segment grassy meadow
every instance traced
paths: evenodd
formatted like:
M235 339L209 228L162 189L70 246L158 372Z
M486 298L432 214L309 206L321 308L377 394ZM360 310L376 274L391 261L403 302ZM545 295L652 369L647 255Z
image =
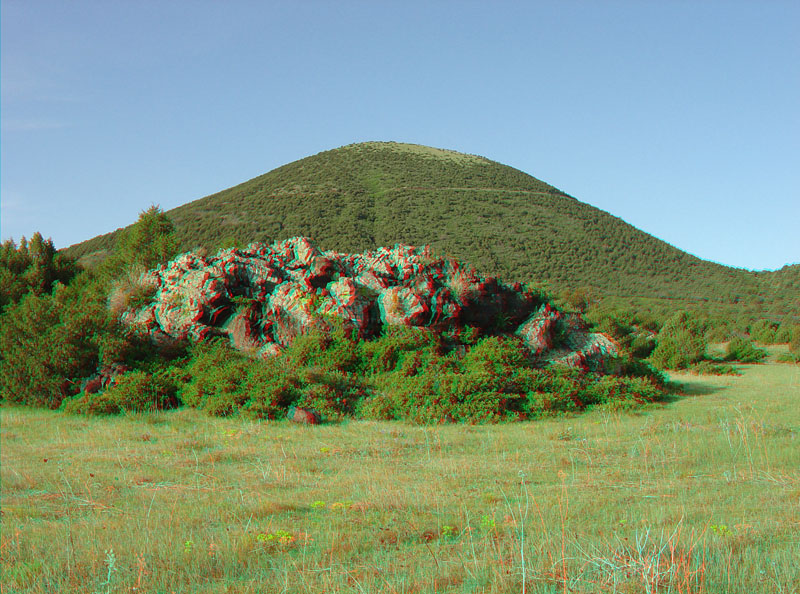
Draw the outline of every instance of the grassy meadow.
M800 585L800 365L741 365L742 375L714 377L672 374L685 394L633 414L600 409L578 416L525 423L467 426L416 426L393 422L354 421L315 427L206 416L194 410L100 418L69 417L57 412L11 407L0 408L2 427L2 594L21 592L203 592L305 592L668 593L798 593Z

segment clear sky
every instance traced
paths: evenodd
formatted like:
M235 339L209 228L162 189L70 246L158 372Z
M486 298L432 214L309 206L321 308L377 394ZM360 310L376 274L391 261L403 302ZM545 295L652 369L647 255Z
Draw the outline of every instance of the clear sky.
M712 1L395 1L88 1L2 0L0 47L1 145L0 191L2 239L41 232L63 247L131 223L153 202L167 209L235 185L293 160L350 143L371 140L411 142L480 155L519 168L692 254L725 264L754 269L772 269L800 261L800 6L796 0Z

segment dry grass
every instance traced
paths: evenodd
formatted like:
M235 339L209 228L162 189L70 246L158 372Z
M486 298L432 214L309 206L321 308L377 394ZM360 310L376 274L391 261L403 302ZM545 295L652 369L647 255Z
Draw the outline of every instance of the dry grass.
M414 144L391 142L368 142L344 148L355 148L362 151L363 148L388 147L398 152L408 152L426 158L434 160L444 160L463 165L474 164L487 164L492 163L484 157L470 154L460 153L456 151L425 146Z
M2 408L2 592L587 592L718 593L800 592L800 523L800 367L792 365L746 366L740 377L675 376L686 388L688 396L634 415L597 411L578 417L508 425L416 427L398 423L357 422L315 427L206 417L192 410L142 416L94 419L16 408Z
M120 278L114 282L108 300L108 308L116 318L132 306L139 306L153 298L158 288L153 277L145 275L145 270L142 266L136 265L126 269Z

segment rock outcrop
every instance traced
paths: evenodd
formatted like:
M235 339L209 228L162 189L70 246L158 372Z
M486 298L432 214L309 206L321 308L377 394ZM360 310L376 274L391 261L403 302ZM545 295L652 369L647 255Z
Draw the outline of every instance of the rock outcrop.
M402 244L354 255L320 250L307 238L297 237L269 245L255 242L244 249L226 249L209 258L190 251L143 275L140 285L154 288L152 300L143 307L129 309L122 314L123 321L148 333L156 345L178 340L202 341L215 336L227 337L235 348L265 357L274 356L290 345L297 336L312 328L328 329L334 317L365 340L377 335L384 326L399 325L426 327L441 331L473 326L486 334L517 334L542 364L556 363L589 368L618 353L618 346L606 336L590 332L580 317L557 310L539 294L516 284L512 287L452 259L435 257L428 247L416 248Z

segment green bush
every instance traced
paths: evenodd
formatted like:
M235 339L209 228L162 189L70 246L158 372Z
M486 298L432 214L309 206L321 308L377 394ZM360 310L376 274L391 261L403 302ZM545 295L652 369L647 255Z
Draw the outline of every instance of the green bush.
M314 328L296 338L290 347L286 349L282 356L288 367L295 369L306 367L314 367L344 371L352 371L359 362L359 341L352 331L348 330L338 319L332 317L329 321L329 329Z
M433 331L423 328L400 326L391 326L386 328L381 336L369 341L362 341L359 346L359 355L360 361L359 370L366 375L378 374L393 371L407 359L405 366L407 370L415 366L423 366L437 359L442 349L439 337Z
M571 368L554 368L540 370L530 369L519 374L527 399L525 411L532 419L559 413L571 412L579 409L581 402L580 398L585 385L585 378L578 371Z
M100 274L106 279L112 281L121 277L125 269L137 269L148 270L166 262L177 253L177 243L173 224L167 215L156 205L152 205L149 209L141 212L136 223L121 232L114 247L114 253L100 266Z
M50 295L27 294L18 304L8 307L0 320L0 394L5 401L57 409L64 398L76 392L82 378L92 375L98 366L100 355L100 337L115 334L119 329L107 319L104 304L68 287L60 286Z
M795 325L792 331L791 338L789 342L789 350L793 353L800 354L800 325Z
M35 232L29 242L22 237L18 246L11 238L0 245L0 311L7 305L17 303L27 294L43 295L51 292L54 285L59 282L66 285L76 274L78 269L74 260L57 252L51 239L44 239L40 232Z
M531 357L522 340L515 336L490 336L481 340L467 352L463 359L462 366L467 371L477 371L492 374L507 374L518 368L527 365Z
M704 358L707 345L702 325L685 312L679 312L667 321L659 333L657 339L657 345L650 358L653 365L661 369L683 369Z
M481 422L504 419L506 411L505 401L510 396L496 389L491 378L477 374L441 373L437 372L408 376L393 374L378 381L378 395L365 399L358 412L368 418L401 419L414 423Z
M736 367L729 365L714 363L710 361L702 361L691 366L689 370L692 374L699 375L711 375L715 376L730 375L741 375L741 374Z
M766 350L756 348L751 341L741 337L734 337L727 345L725 361L736 361L744 363L753 363L762 361L767 355Z
M320 413L325 420L339 420L347 416L353 416L358 404L367 394L368 390L364 382L355 374L347 373L337 370L325 370L313 368L302 370L299 375L302 384L301 395L296 403L300 406L310 408Z
M780 324L775 333L775 344L786 344L790 342L792 337L793 325L785 321Z
M213 415L222 416L235 414L247 403L249 396L245 381L254 363L243 355L232 349L224 340L216 340L208 343L196 345L192 352L192 358L186 370L191 380L180 389L179 396L182 402L189 406L203 410Z
M284 416L289 406L296 403L298 399L302 396L301 383L292 370L286 369L281 358L275 358L264 361L254 361L249 367L241 389L247 397L241 412L247 416L264 419L278 419Z
M778 324L762 319L751 324L749 330L749 335L752 340L762 344L776 344L776 336L778 329Z
M177 387L175 381L167 374L150 374L143 371L133 371L117 377L114 384L103 391L93 394L80 394L64 401L61 408L66 412L77 414L117 414L125 412L148 412L176 408L180 402L177 396Z
M706 340L711 343L718 343L728 341L732 336L734 332L726 323L717 323L708 329L706 333Z
M651 379L643 377L630 377L602 376L587 385L582 395L583 405L603 405L616 409L626 409L659 399L664 389Z

